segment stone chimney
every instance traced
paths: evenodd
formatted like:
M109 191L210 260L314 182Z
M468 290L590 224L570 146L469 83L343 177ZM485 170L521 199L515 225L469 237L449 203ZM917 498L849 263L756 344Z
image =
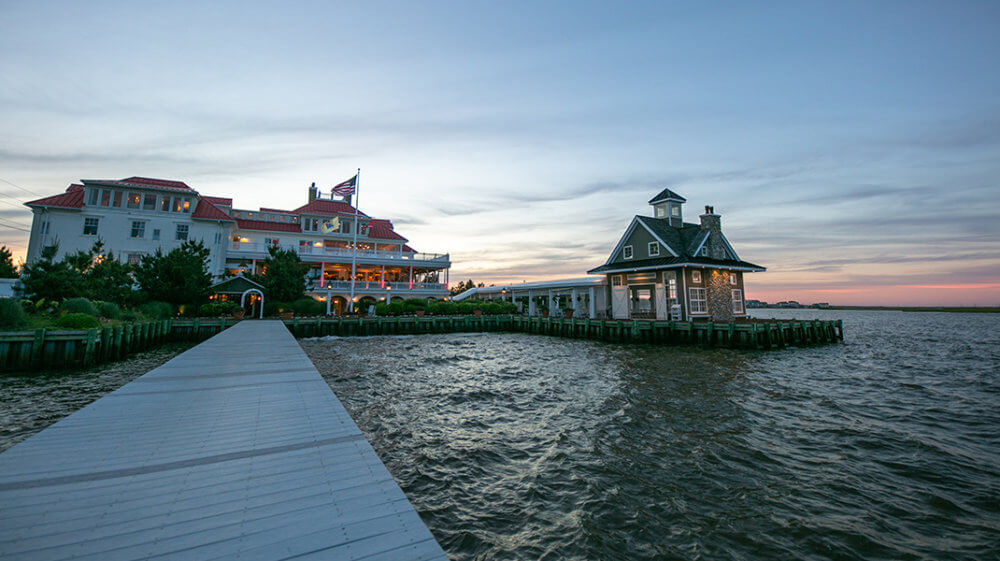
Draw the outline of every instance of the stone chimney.
M308 201L309 203L317 199L318 194L318 190L314 181L309 188Z
M705 205L705 214L700 216L700 229L710 232L709 237L703 247L707 247L709 251L709 257L715 259L726 259L724 242L722 241L721 224L721 216L714 213L714 207Z

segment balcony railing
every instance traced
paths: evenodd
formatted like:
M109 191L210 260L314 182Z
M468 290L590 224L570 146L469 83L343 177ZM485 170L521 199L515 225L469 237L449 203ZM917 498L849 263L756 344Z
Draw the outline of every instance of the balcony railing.
M357 258L370 258L406 261L435 261L445 263L449 262L449 254L417 253L392 251L357 249ZM294 251L300 255L320 257L344 258L349 259L354 255L354 250L348 248L316 247L312 245L295 246L291 245L278 245L277 247ZM235 242L231 242L230 251L239 252L267 254L270 244Z
M387 282L383 283L376 281L357 281L355 284L355 291L385 291L395 293L406 293L418 291L447 291L446 285L442 283L420 283L416 282L412 283L406 282ZM307 291L317 291L321 292L328 289L337 291L350 290L351 286L351 281L327 281L321 286L319 281L313 280L307 284Z

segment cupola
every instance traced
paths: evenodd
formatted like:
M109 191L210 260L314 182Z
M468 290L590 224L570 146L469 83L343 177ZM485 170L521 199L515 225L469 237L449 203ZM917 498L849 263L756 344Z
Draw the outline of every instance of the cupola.
M686 199L669 189L665 189L650 200L649 204L653 206L654 218L664 219L668 220L669 226L679 228L683 226L683 219L682 206Z

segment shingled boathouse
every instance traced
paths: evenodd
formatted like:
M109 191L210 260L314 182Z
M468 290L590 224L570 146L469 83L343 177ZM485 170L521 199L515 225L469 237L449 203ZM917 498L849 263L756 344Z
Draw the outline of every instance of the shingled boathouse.
M764 267L742 260L722 232L721 219L712 206L706 206L698 224L683 222L683 206L687 199L669 189L665 189L648 202L653 208L653 217L636 215L604 264L587 273L605 275L610 294L612 317L616 319L652 319L682 321L703 320L722 322L746 317L744 273L765 271Z

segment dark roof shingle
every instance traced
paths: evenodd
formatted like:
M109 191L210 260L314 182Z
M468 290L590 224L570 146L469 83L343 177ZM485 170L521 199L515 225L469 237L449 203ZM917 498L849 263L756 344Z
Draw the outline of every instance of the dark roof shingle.
M686 199L668 188L662 191L657 195L651 199L648 204L654 204L665 201L669 200L673 200L681 202L686 202Z

